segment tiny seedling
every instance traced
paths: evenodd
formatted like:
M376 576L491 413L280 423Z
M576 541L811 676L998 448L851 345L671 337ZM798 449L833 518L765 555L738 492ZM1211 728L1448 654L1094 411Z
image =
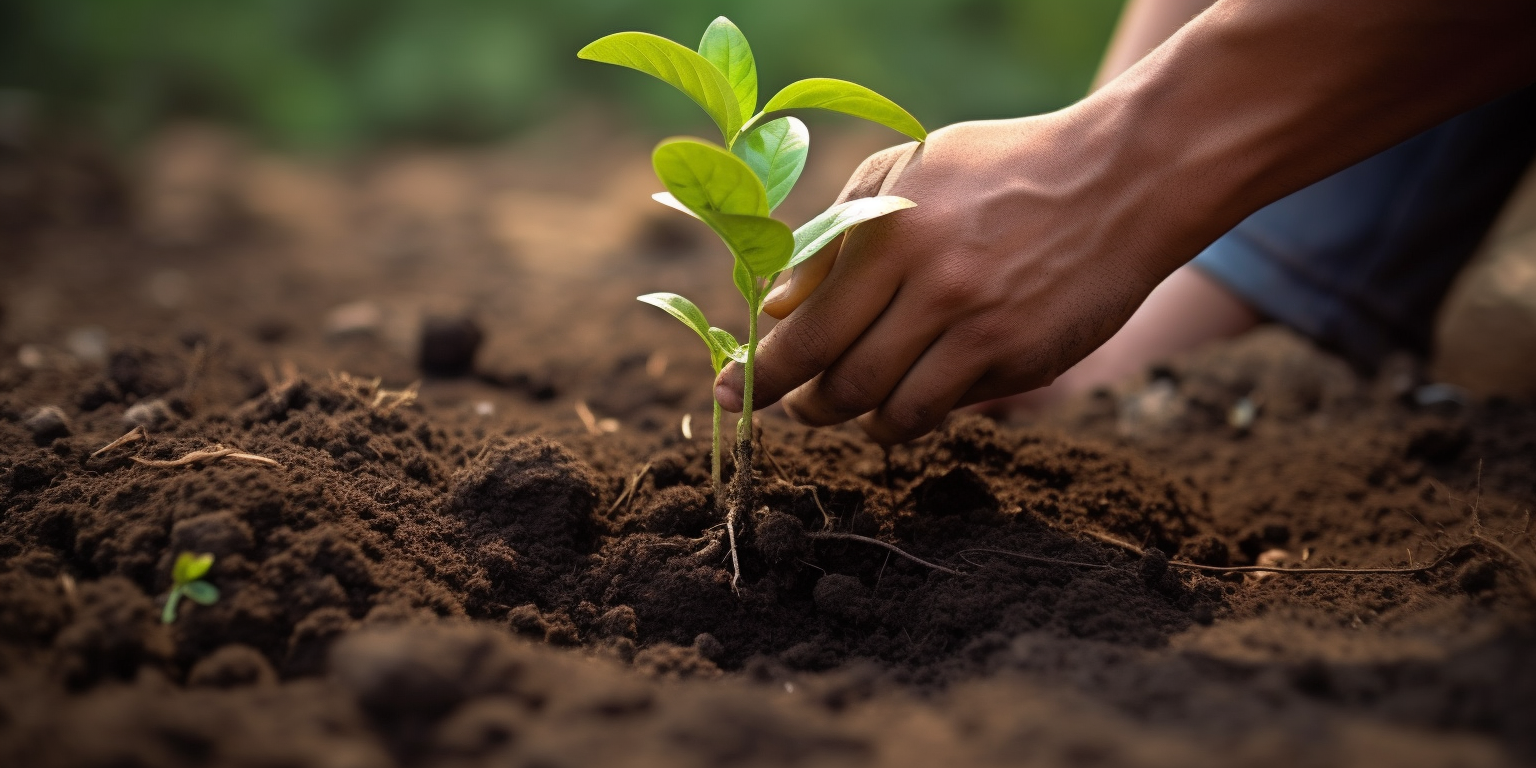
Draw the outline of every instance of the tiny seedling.
M173 565L172 575L173 585L167 597L161 618L163 624L170 624L175 621L180 600L185 597L201 605L211 605L219 599L219 592L212 584L202 579L209 571L214 561L214 555L205 553L200 555L189 552L181 552Z
M848 201L830 208L794 231L770 214L788 195L803 171L810 146L807 127L794 116L765 118L785 111L814 108L844 113L882 124L921 142L927 135L921 124L895 103L862 85L829 78L812 78L789 84L758 108L758 70L743 32L723 16L709 25L696 51L663 37L639 32L623 32L603 37L580 50L579 58L633 68L669 83L700 105L720 130L721 145L689 136L665 139L653 151L653 168L667 190L654 199L704 222L724 241L734 258L732 279L748 306L748 337L743 345L728 332L710 325L701 311L690 300L672 293L650 293L638 299L663 309L693 329L706 342L716 375L729 359L744 367L744 404L736 435L736 474L727 522L729 530L737 512L749 511L752 503L752 402L759 315L769 289L783 272L807 260L855 225L914 205L903 197L883 196ZM712 469L717 503L722 503L720 444L720 406L715 403Z

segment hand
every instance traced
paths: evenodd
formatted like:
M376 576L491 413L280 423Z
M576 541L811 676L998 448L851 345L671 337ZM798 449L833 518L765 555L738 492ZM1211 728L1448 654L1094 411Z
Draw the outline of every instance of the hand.
M929 433L952 408L1045 386L1112 335L1178 261L1158 257L1159 243L1177 244L1176 233L1142 232L1134 239L1120 226L1146 215L1136 190L1149 188L1148 179L1130 179L1105 155L1094 156L1090 141L1066 140L1064 123L1055 115L1015 120L962 123L934 132L924 144L906 144L871 156L855 173L839 200L889 193L909 198L918 206L862 225L803 265L769 299L765 311L783 319L761 342L756 360L755 405L762 407L782 398L788 415L809 425L828 425L853 419L879 443L897 443ZM715 394L727 409L741 408L741 367L732 365L722 372Z

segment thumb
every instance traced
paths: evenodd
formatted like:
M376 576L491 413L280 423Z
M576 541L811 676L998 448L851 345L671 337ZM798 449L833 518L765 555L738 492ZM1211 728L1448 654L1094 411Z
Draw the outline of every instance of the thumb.
M844 237L840 235L816 254L793 269L787 282L773 289L764 300L763 311L776 319L782 319L797 308L815 289L830 272L840 250ZM920 144L912 142L875 153L866 159L852 175L835 201L834 205L857 199L872 197L882 194L891 186Z

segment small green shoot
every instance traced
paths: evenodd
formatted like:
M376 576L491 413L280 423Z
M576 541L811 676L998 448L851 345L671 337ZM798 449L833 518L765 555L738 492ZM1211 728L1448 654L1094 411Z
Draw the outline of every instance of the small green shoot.
M701 221L716 233L733 254L732 281L748 304L748 335L745 344L712 325L691 301L672 293L647 294L638 299L661 308L694 330L706 342L716 375L730 359L744 367L744 406L736 433L736 475L726 520L735 558L734 518L752 510L752 410L755 356L759 339L758 319L770 288L781 274L809 258L855 225L914 205L903 197L883 196L849 201L831 208L794 231L770 215L787 196L805 169L810 135L804 123L792 116L766 118L783 111L812 108L839 112L882 124L921 142L927 135L921 124L895 103L864 86L829 78L804 79L782 88L758 110L759 73L748 40L730 20L720 16L707 28L696 52L664 38L642 32L622 32L601 38L578 51L580 58L637 69L672 85L702 107L721 132L721 145L688 136L665 139L653 151L653 168L667 190L654 198ZM717 503L726 503L721 482L720 433L721 408L715 402L712 467Z
M214 561L214 555L205 553L200 555L189 552L182 552L178 556L173 566L172 574L173 586L167 597L161 618L163 624L170 624L175 621L180 600L185 597L201 605L211 605L219 599L219 592L212 584L202 579L209 571Z

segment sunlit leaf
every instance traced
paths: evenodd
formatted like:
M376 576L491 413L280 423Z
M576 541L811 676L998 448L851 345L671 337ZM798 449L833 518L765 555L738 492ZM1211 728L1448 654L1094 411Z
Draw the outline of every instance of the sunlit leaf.
M914 207L912 201L896 196L880 196L851 200L832 207L805 224L794 232L794 252L785 268L794 267L814 255L842 233L856 225L898 210Z
M716 341L711 347L721 352L725 357L740 363L746 363L746 348L736 340L734 336L727 331L716 327L710 327L710 334ZM721 366L717 365L717 370Z
M205 581L194 581L183 586L184 594L196 603L203 605L210 605L216 602L220 596L216 587Z
M709 25L700 42L698 53L716 67L725 77L737 98L740 119L744 121L756 111L758 90L758 77L754 58L747 40L741 31L725 17L721 16Z
M765 278L783 270L791 257L794 249L794 237L786 224L765 216L754 216L707 212L701 212L701 217L726 243L738 262L744 265L752 277Z
M692 329L706 344L710 351L713 367L717 372L723 365L725 359L732 357L739 344L727 331L709 325L703 313L689 300L679 295L665 292L638 296L638 300L662 309Z
M805 165L809 146L809 133L803 122L794 117L783 117L760 125L738 140L732 147L732 151L748 165L764 184L770 209L776 208L790 193L801 174Z
M850 82L828 78L812 78L791 83L773 96L763 108L764 114L785 110L803 108L816 108L840 112L884 125L919 141L925 140L927 133L921 124L907 112L892 101L870 89Z
M206 554L198 555L191 552L181 552L174 563L172 573L173 583L179 585L189 583L198 579L208 573L214 561L213 554Z
M720 147L692 138L674 138L662 141L653 152L653 166L657 175L678 202L698 215L707 212L739 215L766 216L769 212L766 192L761 181L741 159Z
M699 218L697 214L690 210L679 201L669 192L661 192L652 194L652 199L668 207L684 213L694 218Z
M744 120L737 95L731 84L716 66L696 52L665 38L642 32L622 32L603 37L578 51L579 58L628 67L647 73L676 87L701 106L719 127L724 137L734 137Z

